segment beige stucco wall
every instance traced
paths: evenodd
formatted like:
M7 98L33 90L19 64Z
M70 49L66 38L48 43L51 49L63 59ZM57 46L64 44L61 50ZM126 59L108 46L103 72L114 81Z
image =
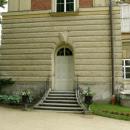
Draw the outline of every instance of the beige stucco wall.
M18 11L19 9L19 0L8 0L8 11Z
M130 59L130 33L122 33L122 37L123 51L123 58L126 59Z
M8 0L8 11L20 11L31 10L31 0Z
M55 50L61 43L59 37L59 33L63 32L67 33L68 39L67 43L73 48L74 52L74 65L75 75L79 75L80 86L85 87L89 84L93 90L97 93L96 99L103 99L105 100L109 98L111 94L111 51L110 36L109 13L108 8L103 7L97 8L80 9L80 12L74 16L72 14L68 14L71 16L65 16L65 18L63 13L62 17L58 17L58 13L55 17L44 11L22 12L7 13L3 15L3 36L1 53L2 55L0 65L0 73L2 77L12 77L14 80L23 82L28 81L38 81L40 82L46 80L47 76L50 75L52 81L55 75L54 68L54 56ZM118 7L113 7L114 34L115 68L115 75L116 85L122 82L122 48L120 26L120 12Z
M93 0L93 6L97 7L108 6L109 0Z

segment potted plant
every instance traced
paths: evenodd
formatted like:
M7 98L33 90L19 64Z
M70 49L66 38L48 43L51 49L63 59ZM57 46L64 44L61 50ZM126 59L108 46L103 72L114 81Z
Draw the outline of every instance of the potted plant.
M23 90L21 94L22 96L22 102L24 106L24 109L27 110L28 106L28 105L30 102L30 91L28 90L24 90L24 92Z
M85 90L84 91L83 93L84 97L85 100L84 101L87 106L87 110L89 110L89 106L93 103L93 97L94 93L92 93L89 87Z

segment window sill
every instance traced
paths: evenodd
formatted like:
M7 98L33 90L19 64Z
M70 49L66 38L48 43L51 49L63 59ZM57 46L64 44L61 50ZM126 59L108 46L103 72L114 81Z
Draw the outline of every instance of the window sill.
M79 11L75 11L77 12L52 12L51 11L50 16L57 17L70 16L78 16L79 15Z
M126 78L128 79L123 79L124 82L129 82L130 84L130 78Z

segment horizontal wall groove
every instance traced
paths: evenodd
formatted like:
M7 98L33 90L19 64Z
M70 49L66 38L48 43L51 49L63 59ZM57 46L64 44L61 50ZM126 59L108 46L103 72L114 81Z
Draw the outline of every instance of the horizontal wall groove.
M26 44L24 44L24 47L17 47L19 44L13 44L16 45L16 47L7 46L11 44L4 44L4 45L3 44L1 50L7 50L8 49L8 50L12 50L12 49L42 49L43 48L43 49L51 49L52 50L54 47L50 47L50 46L49 47L46 46L46 47L44 46L44 47L41 47L40 46L39 47L34 45L35 48L32 48L32 46L31 46L30 47L28 46L28 47L26 47ZM45 44L43 43L43 45ZM31 44L31 43L30 43ZM37 43L36 44L37 44ZM12 45L12 44L11 45ZM52 45L51 45L52 46ZM42 54L42 53L41 54Z
M25 39L19 38L21 39L14 39L16 38L10 39L12 38L7 39L3 39L3 43L5 43L7 40L9 44L10 41L10 43L13 42L13 43L20 42L21 41L25 43L26 42L36 42L37 40L37 42L41 40L42 41L44 42L45 39L45 41L48 40L53 40L51 41L55 40L58 41L59 40L57 36L57 38L55 37L51 37L51 39L45 38L39 38L35 37L37 38L31 38L29 37ZM84 36L80 37L82 36L78 37L69 37L69 39L73 39L71 40L78 42L82 40L82 38L85 42L86 41L90 39L92 41L96 41L100 39L102 41L106 41L110 40L110 37L108 36L86 36L88 37ZM115 36L114 38L115 42L117 40L121 40L121 37L119 36Z
M60 21L58 20L62 21L66 21L64 20L68 21L75 20L80 20L78 19L85 20L83 19L87 20L91 19L95 20L95 19L99 20L98 19L100 20L109 19L109 14L101 14L87 15L87 18L85 12L83 15L79 14L79 16L74 16L62 17L51 17L48 15L47 17L41 16L43 17L38 17L38 15L35 15L35 17L31 16L33 17L24 17L23 15L23 18L21 17L18 18L18 16L15 17L10 15L10 17L8 17L4 15L3 14L4 19L3 17L3 23L6 23L11 22L11 21L16 23L21 21L22 22L26 21L25 20L29 22L30 20L30 22L33 21L37 22L41 21L46 22L54 20L55 21ZM120 18L120 14L113 14L113 18L115 19L119 19ZM71 19L69 18L71 17Z
M46 22L42 21L35 22L33 21L27 22L13 23L15 22L8 23L4 23L3 21L4 26L3 24L3 28L8 28L12 26L12 28L15 27L13 28L18 27L23 27L34 26L38 27L39 25L43 27L49 26L50 27L62 25L62 26L67 25L73 25L71 26L76 25L93 25L97 24L98 25L102 23L102 24L106 25L110 24L109 23L108 19L102 19L104 20L98 19L93 20L95 19L90 20L92 19L86 20L86 19L84 20L71 20L69 23L68 20L64 20L64 22L56 21L52 20L54 21L50 21ZM117 19L113 21L115 25L116 24L120 24L120 23L119 19Z
M89 34L91 35L81 34L80 35L76 35L70 36L68 35L69 38L76 38L74 37L79 38L80 37L81 38L88 37L86 38L93 37L98 37L96 38L100 37L98 38L103 37L108 37L109 39L110 35L102 35L104 34L100 35L93 35ZM28 39L34 38L33 34L31 37L31 35L22 37L23 36L18 37L12 36L14 37L9 37L8 35L4 36L3 34L3 39L7 39L8 40L13 39L11 40L15 39L17 40L21 39L25 39L23 38ZM58 36L41 36L39 35L35 36L35 39L40 38L53 38L57 37L58 39L59 34L56 35ZM115 35L114 37L116 40L117 37L121 39L120 35Z
M35 34L36 38L38 35L39 37L42 36L51 36L49 35L54 36L58 36L59 34L58 30L57 32L52 31L48 32L44 32L40 31L36 33L34 32L29 32L31 33L26 32L24 33L20 32L16 33L15 32L10 34L11 33L3 33L3 38L6 37L8 37L6 38L13 36L11 37L15 36L18 37L23 36L27 37L29 35L34 36ZM85 34L83 35L87 34L89 37L89 35L91 36L95 35L98 36L102 35L101 36L103 35L110 36L110 32L107 30L97 30L99 31L94 30L88 31L90 30L76 30L74 31L68 31L68 35L70 36L77 35L81 35ZM114 30L114 35L120 36L121 33L120 30Z
M2 30L3 33L1 34L11 34L9 33L13 34L17 34L16 33L20 34L21 33L26 33L24 34L29 33L33 33L31 32L35 33L39 33L39 29L35 28L33 31L33 29L29 30L26 29L28 28L24 29L20 28L22 29L6 29ZM62 28L61 31L65 31L67 29L67 31L83 31L81 32L86 31L87 32L91 31L95 31L95 29L93 27L92 29L88 28L87 29L85 28L78 28L72 29L70 30L69 28ZM40 31L40 33L45 32L50 32L59 33L59 29L57 30L50 30ZM120 28L115 28L117 29L113 30L114 32L119 31L120 31ZM103 28L97 28L96 30L98 31L102 31L102 29ZM106 31L108 31L108 28L104 28L103 30Z
M100 28L103 28L103 26L106 27L108 26L109 27L109 23L108 24L102 24L101 22L100 24L96 24L96 25L95 24L84 24L84 25L80 24L75 25L73 24L73 25L70 25L68 24L69 25L45 26L45 27L42 26L28 26L28 27L21 26L21 27L7 27L7 28L2 27L3 29L15 29L16 28L17 29L17 28L19 29L22 28L22 29L26 29L26 28L31 29L33 27L33 28L43 28L44 29L44 28L51 28L51 31L53 28L58 28L58 27L76 27L80 25L81 26L82 25L82 26L88 26L88 27L92 27L95 28L100 26ZM113 27L115 28L120 26L120 24L116 24L116 26ZM101 25L101 26L100 25Z
M6 49L2 50L1 48L1 54L4 54L2 55L7 54L37 54L35 53L40 54L42 53L43 54L51 54L52 52L52 50L46 49L17 49L19 50L15 49Z
M104 22L106 21L102 22L99 22L95 20L91 21L89 24L87 20L85 24L85 22L81 23L83 22L75 23L74 21L69 21L71 22L66 21L68 23L65 23L65 20L63 23L56 22L58 23L56 24L53 23L52 25L50 25L52 24L48 25L49 23L46 25L43 21L42 24L39 24L37 23L33 25L32 23L28 24L24 24L22 26L19 22L19 24L8 24L10 25L5 24L1 27L4 29L10 29L14 28L12 29L17 28L25 28L40 27L52 27L67 26L80 26L78 25L82 26L80 25L84 26L87 25L87 26L91 25L95 25L96 23L97 26L102 25L103 26L104 25L108 25L109 27L109 22ZM117 25L120 23L115 23ZM72 22L72 24L70 23Z

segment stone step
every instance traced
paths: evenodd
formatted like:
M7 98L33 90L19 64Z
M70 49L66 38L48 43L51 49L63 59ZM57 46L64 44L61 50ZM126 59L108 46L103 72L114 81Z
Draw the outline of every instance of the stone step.
M42 100L34 107L35 109L50 110L55 110L61 112L59 111L64 112L70 112L79 113L77 112L82 113L83 111L83 110L80 106L77 101L75 92L73 91L51 91L48 96L44 101Z
M34 108L37 109L41 109L46 110L50 110L63 111L78 111L82 112L84 110L82 108L78 107L54 107L50 106L52 107L46 106L38 106Z
M77 100L46 100L43 102L50 103L66 103L73 104L77 104Z
M50 94L47 96L52 97L76 97L76 95L74 94L63 94L60 93L56 94Z
M53 107L51 106L56 107L81 107L77 104L71 104L59 103L45 103L45 102L38 105L43 106L48 106Z
M73 91L51 91L50 94L75 94L75 92Z
M76 97L47 97L46 100L76 100Z

